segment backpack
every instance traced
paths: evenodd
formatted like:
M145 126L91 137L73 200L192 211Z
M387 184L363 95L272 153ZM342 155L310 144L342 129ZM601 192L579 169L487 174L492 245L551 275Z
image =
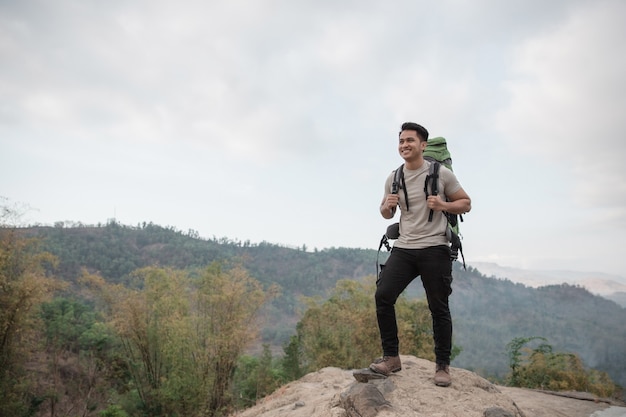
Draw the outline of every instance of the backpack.
M431 162L430 168L424 184L424 191L426 196L438 194L438 184L439 170L441 163L452 171L452 161L450 153L447 147L446 139L442 137L436 137L428 140L423 156L425 160ZM443 212L448 221L448 227L446 231L451 250L451 260L456 261L460 252L464 269L466 269L459 230L459 220L463 222L463 217L459 215ZM388 227L380 243L378 250L379 254L383 244L389 252L390 250L389 240L396 240L399 236L399 223L394 223ZM406 204L408 210L408 198L406 188L402 186L404 182L403 170L404 164L403 164L395 170L392 186L392 193L397 194L401 187L404 191ZM433 214L433 210L429 211L429 221L432 221ZM384 264L379 264L377 256L377 270L379 265L382 272Z

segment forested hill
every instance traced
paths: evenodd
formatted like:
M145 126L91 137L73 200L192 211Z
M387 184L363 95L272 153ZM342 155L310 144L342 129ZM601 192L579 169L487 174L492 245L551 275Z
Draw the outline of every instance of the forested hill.
M109 282L124 283L131 272L145 266L158 265L181 269L203 268L214 261L239 262L263 285L279 284L282 293L266 311L269 316L263 332L264 342L280 347L294 331L299 318L300 296L326 296L339 279L360 279L376 274L376 249L333 248L310 252L303 248L290 248L265 242L257 244L234 241L225 238L200 239L195 232L184 233L171 228L165 228L150 223L132 227L112 222L96 227L79 226L33 227L21 229L24 234L42 238L43 248L58 257L59 265L55 273L66 281L74 282L84 268L100 274ZM579 354L587 366L605 371L618 383L626 386L626 310L613 302L591 294L583 288L566 284L535 289L508 281L489 278L472 268L465 272L455 264L452 303L455 334L454 343L462 349L453 365L477 371L485 376L503 376L508 370L506 344L516 337L544 337L557 350ZM420 283L416 282L409 287L408 295L413 298L423 296Z
M265 242L254 244L221 238L201 239L193 230L185 233L170 227L163 227L149 223L132 227L113 222L104 225L94 226L73 225L69 227L59 223L56 227L33 227L22 229L25 234L42 239L42 248L58 257L59 264L55 274L70 282L75 282L83 268L101 274L108 282L125 283L129 274L139 268L156 265L182 269L192 269L203 268L215 261L231 263L238 262L248 270L250 275L267 287L273 284L280 285L280 295L273 301L268 325L263 332L264 341L280 345L294 332L297 311L300 296L325 296L339 279L359 279L376 273L376 251L344 248L334 248L310 252L305 248L292 248Z
M42 238L43 248L59 258L60 263L56 273L68 281L75 281L84 267L100 274L110 282L121 283L134 270L142 267L156 265L182 269L204 268L214 261L240 262L253 277L265 285L278 284L285 293L296 293L308 296L322 295L340 279L356 279L375 274L376 266L376 251L344 248L333 248L320 251L308 252L306 247L292 248L265 242L254 244L221 238L200 239L194 231L184 233L173 228L166 228L150 223L132 227L112 222L102 226L34 227L22 229L26 235Z

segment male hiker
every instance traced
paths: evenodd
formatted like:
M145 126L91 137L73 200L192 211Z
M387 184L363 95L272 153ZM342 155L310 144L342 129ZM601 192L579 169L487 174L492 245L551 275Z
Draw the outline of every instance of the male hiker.
M400 207L400 234L378 279L375 297L377 318L382 342L383 356L369 366L372 371L385 375L401 370L397 324L394 306L398 297L413 279L420 275L425 290L432 319L436 361L435 385L448 387L451 383L449 369L452 340L452 322L448 302L448 298L452 291L452 260L446 232L448 226L447 219L443 212L462 214L470 211L472 202L452 171L443 166L439 167L438 195L426 196L425 183L431 162L424 159L423 153L427 145L428 131L419 124L408 122L402 125L399 135L399 154L404 159L403 180L394 185L395 175L393 171L386 181L384 197L380 207L383 218L390 219L395 215L396 207Z

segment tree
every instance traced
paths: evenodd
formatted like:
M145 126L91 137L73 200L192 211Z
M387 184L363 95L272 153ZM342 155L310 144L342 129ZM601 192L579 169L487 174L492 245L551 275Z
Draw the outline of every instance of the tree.
M153 267L138 269L132 274L133 288L117 285L107 284L101 277L85 273L82 280L95 289L108 310L109 323L119 337L125 353L128 368L143 411L152 415L167 415L171 408L182 408L188 403L183 401L178 405L172 405L172 379L177 382L177 374L188 371L189 366L182 370L178 355L180 348L189 342L187 332L189 327L188 323L189 303L186 297L188 285L187 277L182 271Z
M526 344L534 340L540 340L547 342L545 338L537 336L532 337L519 337L515 338L508 343L506 347L507 349L507 355L509 359L509 366L511 370L509 381L512 386L520 386L521 381L520 380L521 367L523 363L523 353L521 350ZM538 349L542 351L547 349L546 344L541 344Z
M307 371L330 366L335 366L347 369L367 366L373 358L380 355L380 339L373 296L376 287L372 280L364 284L351 280L339 280L329 299L322 303L315 299L307 299L308 308L297 326L297 339L291 339L292 343L299 342L303 360L302 367ZM396 312L400 342L404 353L434 360L432 333L432 321L426 302L422 300L410 301L402 295L396 303ZM291 350L296 350L295 346L290 346Z
M237 360L249 343L253 341L257 334L255 318L261 306L276 294L274 286L265 292L259 282L250 277L247 271L240 266L224 271L220 263L213 263L204 271L197 284L194 310L197 314L194 318L194 328L197 329L196 337L200 347L199 351L205 353L197 358L196 365L204 374L209 376L205 382L208 389L208 415L213 416L231 405L231 399L227 396Z
M612 397L617 391L617 387L606 373L594 370L587 370L579 356L575 354L564 352L553 352L553 347L545 342L533 349L528 348L522 349L526 344L534 340L548 341L542 337L533 337L523 338L519 337L512 340L507 346L510 361L511 371L509 378L509 385L526 388L538 388L556 391L588 391L603 397Z
M40 313L45 341L45 349L48 367L48 372L40 376L40 384L47 386L45 401L42 406L47 406L50 411L49 415L67 415L82 409L84 417L90 411L105 403L107 396L107 385L104 380L115 363L111 357L113 345L112 335L101 323L97 322L93 308L82 302L65 298L58 298L41 305Z
M221 264L213 264L202 272L198 278L192 278L184 271L153 267L143 268L133 273L134 281L130 287L107 284L101 277L85 274L83 281L96 290L110 316L110 323L121 339L128 361L128 365L143 412L155 416L183 415L190 416L214 416L231 405L229 389L235 366L242 352L253 339L256 331L255 318L258 310L272 292L265 292L257 281L251 278L243 268L239 267L223 270Z
M245 408L254 404L261 398L267 396L286 381L280 364L274 362L269 345L264 344L262 353L259 359L245 354L239 360L235 370L233 388L233 392L237 397L237 406Z
M282 363L283 373L287 381L297 380L304 375L301 365L302 359L302 348L300 339L298 335L292 335L289 340L283 346L284 356L281 363Z
M39 401L31 390L34 382L25 373L24 366L36 341L37 319L37 307L52 295L54 290L60 288L59 283L46 275L45 270L55 265L56 260L50 254L38 251L39 242L35 239L27 239L19 237L12 228L5 227L0 222L0 390L3 394L3 399L0 403L0 415L20 416L30 412L29 409L37 406Z

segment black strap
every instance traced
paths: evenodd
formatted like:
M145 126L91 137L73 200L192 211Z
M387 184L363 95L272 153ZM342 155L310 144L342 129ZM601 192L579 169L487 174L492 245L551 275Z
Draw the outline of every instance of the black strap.
M403 189L407 211L409 210L409 205L408 194L403 171L404 164L397 168L394 174L394 180L392 184L392 194L398 194L399 189Z
M382 247L385 246L388 252L392 250L392 248L389 243L389 239L396 240L399 236L399 223L394 223L388 227L386 232L383 236L379 245L377 254L376 261L377 280L380 279L380 273L382 270L383 265L381 265L379 261L379 257Z
M460 235L455 232L452 228L448 227L447 233L449 241L451 242L450 248L451 250L451 257L453 261L458 260L458 254L460 254L462 259L463 267L466 271L466 264L464 258L463 250Z
M424 189L427 199L429 195L438 195L438 180L440 163L435 161L436 162L432 162L429 169L429 173L426 178L424 186ZM429 213L428 221L432 222L434 211L431 209ZM430 194L429 192L429 188L428 186L430 182Z

